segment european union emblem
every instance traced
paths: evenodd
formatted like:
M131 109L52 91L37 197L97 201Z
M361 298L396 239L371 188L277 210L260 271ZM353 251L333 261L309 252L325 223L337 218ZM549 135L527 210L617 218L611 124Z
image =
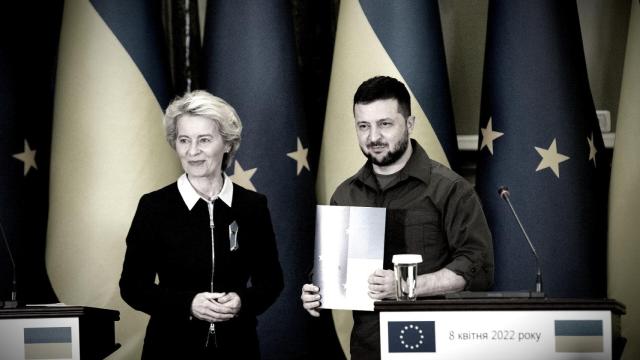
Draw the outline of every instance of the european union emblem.
M388 324L388 340L390 353L407 352L435 352L435 321L429 321L408 322L404 321L390 321Z

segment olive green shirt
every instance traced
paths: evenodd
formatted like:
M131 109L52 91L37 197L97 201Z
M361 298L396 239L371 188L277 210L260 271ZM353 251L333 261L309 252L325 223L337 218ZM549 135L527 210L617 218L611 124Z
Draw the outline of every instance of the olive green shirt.
M459 175L443 165L430 159L422 147L412 138L413 153L407 163L384 190L380 189L370 160L354 175L338 186L331 199L331 205L381 207L387 208L385 238L384 269L392 269L391 258L393 254L404 253L422 254L423 261L418 268L418 274L432 273L445 267L466 279L466 290L486 290L492 285L494 269L492 239L480 202L471 184ZM379 357L379 326L377 313L354 311L354 326L351 342L352 359Z

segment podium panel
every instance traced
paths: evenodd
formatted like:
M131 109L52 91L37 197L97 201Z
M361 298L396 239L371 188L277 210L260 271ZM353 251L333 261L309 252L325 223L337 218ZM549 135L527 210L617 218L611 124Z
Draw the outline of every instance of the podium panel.
M496 299L468 300L422 300L415 303L403 302L376 302L376 309L380 311L380 325L381 359L405 359L556 359L560 360L575 359L600 360L617 358L619 352L613 340L619 337L619 315L625 311L622 305L604 301L559 300L547 299Z
M115 342L115 321L119 320L119 311L86 307L68 306L40 306L23 308L5 309L0 309L0 359L69 359L74 360L103 359L120 347Z
M0 319L0 358L5 359L71 359L76 360L80 359L79 332L79 323L78 318L44 318L40 319Z

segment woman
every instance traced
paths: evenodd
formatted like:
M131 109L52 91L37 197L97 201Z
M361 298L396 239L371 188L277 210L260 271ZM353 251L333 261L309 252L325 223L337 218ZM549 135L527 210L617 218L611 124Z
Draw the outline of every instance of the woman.
M234 109L223 100L204 91L194 91L174 100L166 110L164 121L167 140L177 153L185 173L173 184L142 196L127 237L127 247L120 284L122 298L131 306L150 315L143 350L143 358L260 358L256 331L256 316L266 310L276 299L283 287L282 273L278 258L272 224L265 196L235 185L223 171L232 160L239 147L242 125Z

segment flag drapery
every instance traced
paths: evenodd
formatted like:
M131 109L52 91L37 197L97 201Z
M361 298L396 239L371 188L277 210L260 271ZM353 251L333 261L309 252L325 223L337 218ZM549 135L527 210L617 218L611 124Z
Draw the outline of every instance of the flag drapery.
M46 262L53 286L61 302L116 309L122 314L115 333L123 347L112 357L119 358L139 358L147 316L130 308L120 298L118 284L125 248L125 239L140 196L176 180L180 169L175 154L165 140L162 124L163 110L170 98L168 72L161 19L161 4L153 0L93 0L71 0L65 2L60 43L54 112L51 168L50 205Z
M534 290L536 268L534 256L507 205L498 195L497 189L504 184L511 189L511 200L541 259L545 294L556 297L605 297L606 281L606 181L608 164L603 156L604 147L588 82L576 2L546 0L538 1L510 0L490 2L489 9L480 126L477 186L494 239L495 259L495 290Z
M316 189L319 203L327 204L332 193L341 182L356 173L365 161L358 146L352 107L354 93L362 82L374 76L381 75L392 76L405 84L411 95L412 114L416 116L416 124L412 135L425 149L431 158L448 166L455 161L457 146L438 4L434 1L363 1L347 0L340 3L335 46ZM349 335L352 324L350 312L334 311L343 349L348 349Z
M367 79L377 75L385 75L394 77L406 84L411 95L412 112L417 118L413 136L425 149L431 158L449 166L445 149L457 149L452 115L447 72L437 2L409 1L383 2L350 0L341 2L338 21L336 39L318 175L317 191L320 203L327 203L333 191L339 183L356 172L365 161L358 147L352 109L353 96L358 86Z
M622 335L631 340L627 342L624 352L624 359L633 359L640 358L640 344L632 339L640 339L640 289L637 285L638 255L640 251L640 243L638 235L638 214L640 210L640 162L637 157L640 152L640 85L640 1L632 1L628 35L616 129L616 136L612 168L609 204L608 269L608 295L626 305L627 313L622 323Z
M235 161L228 170L234 182L248 189L260 192L267 196L277 241L279 256L285 278L285 287L278 300L257 320L262 357L266 359L310 358L326 358L339 359L342 355L330 317L313 318L302 308L299 297L301 287L305 283L312 263L315 208L313 185L315 170L309 167L309 144L298 77L290 3L281 1L244 1L209 1L207 8L203 50L205 57L202 71L206 74L205 84L209 91L229 102L236 110L243 124L242 142Z
M44 261L48 210L51 131L53 112L53 92L59 28L62 15L62 0L40 4L35 10L29 3L11 2L4 4L0 17L0 222L6 236L7 243L12 252L10 256L0 233L0 300L10 300L13 288L12 279L14 273L11 256L15 264L17 300L22 303L38 303L57 302L47 275ZM15 16L20 16L25 22L15 22ZM35 66L32 60L38 58Z

